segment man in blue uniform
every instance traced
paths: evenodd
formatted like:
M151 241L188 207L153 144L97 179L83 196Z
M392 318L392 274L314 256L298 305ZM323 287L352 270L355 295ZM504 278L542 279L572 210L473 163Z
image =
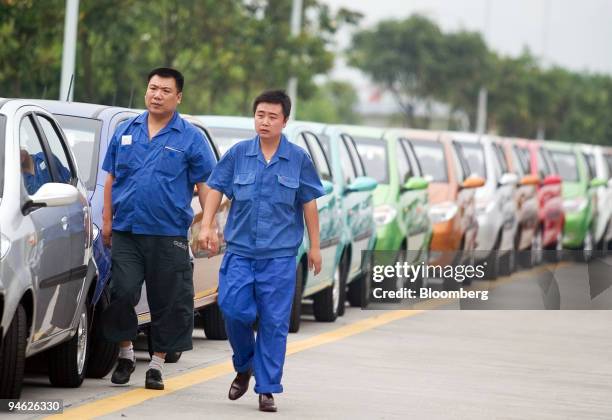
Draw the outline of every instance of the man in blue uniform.
M296 255L303 238L304 220L307 226L310 243L308 258L309 267L318 274L321 268L318 213L316 199L325 193L312 161L306 151L288 141L282 133L290 113L291 104L288 96L282 91L267 91L256 98L253 107L257 137L237 143L223 156L207 182L210 189L207 199L199 238L200 246L214 252L218 250L218 237L211 223L224 194L233 200L224 234L228 246L220 268L218 301L226 322L228 337L234 353L233 362L237 375L229 389L229 399L239 399L247 390L252 372L256 378L255 392L259 394L259 410L264 411L277 411L272 394L283 392L281 380L286 348L290 312L295 289ZM257 338L254 337L253 325L258 318Z
M194 184L198 186L199 201L203 207L207 190L204 183L214 166L214 157L198 129L180 117L176 110L182 99L183 77L180 72L170 68L158 68L149 73L145 101L147 111L118 127L110 143L103 165L108 174L105 185L102 235L105 246L112 246L111 303L103 313L103 331L108 340L121 343L118 364L110 380L116 384L126 384L135 368L135 361L132 340L136 337L138 320L134 308L140 297L142 283L146 280L147 299L151 315L151 339L153 356L146 375L146 389L164 389L162 375L165 353L180 352L192 349L193 311L193 284L187 236L193 217L191 206Z

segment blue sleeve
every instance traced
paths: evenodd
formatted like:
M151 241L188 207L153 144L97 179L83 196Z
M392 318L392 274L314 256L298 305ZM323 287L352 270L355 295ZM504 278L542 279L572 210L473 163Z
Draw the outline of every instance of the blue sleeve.
M325 195L325 192L323 186L312 161L308 154L304 153L300 175L298 194L298 201L303 204Z
M215 158L212 150L208 142L199 131L195 132L188 160L188 176L190 184L195 184L205 182L209 177L215 165Z
M212 172L212 173L208 179L207 184L209 188L219 191L226 195L229 199L233 199L233 188L234 168L235 166L233 152L234 148L232 148L225 153Z
M118 129L113 136L110 142L103 162L102 169L114 176L115 176L115 166L117 153L118 143L118 137L117 135L119 131Z

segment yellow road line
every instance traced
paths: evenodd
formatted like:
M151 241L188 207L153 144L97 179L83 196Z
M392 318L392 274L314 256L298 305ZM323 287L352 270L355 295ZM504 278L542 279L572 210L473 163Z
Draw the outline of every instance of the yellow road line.
M231 361L227 361L170 378L165 379L165 391L148 390L141 388L124 392L73 408L66 409L63 414L47 417L47 419L88 419L103 416L141 403L150 399L162 397L178 391L234 372ZM287 350L287 355L293 354L343 339L398 320L414 316L433 308L455 301L457 299L442 299L434 301L423 301L413 306L420 309L386 311L382 313L309 338L288 343ZM517 279L506 277L489 283L487 288L496 288ZM536 273L548 269L550 265L530 270L522 273Z

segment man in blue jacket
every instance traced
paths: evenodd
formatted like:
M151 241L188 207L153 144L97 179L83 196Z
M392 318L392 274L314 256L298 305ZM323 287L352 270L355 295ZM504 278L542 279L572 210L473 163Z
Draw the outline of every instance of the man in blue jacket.
M151 316L151 339L153 356L146 375L145 388L164 390L162 376L165 353L192 350L193 312L193 283L187 236L193 217L191 207L194 185L198 186L199 201L203 207L207 190L204 183L213 169L215 158L199 130L181 117L176 110L181 101L184 79L179 71L169 68L159 68L150 72L145 97L147 111L119 126L110 143L103 165L108 174L105 185L102 236L106 246L112 246L111 302L103 314L103 330L107 340L121 343L118 364L110 380L116 384L127 384L135 367L135 361L132 340L136 337L138 321L134 308L139 301L142 284L146 279L147 298Z
M316 199L325 193L312 161L305 150L289 142L282 132L290 114L290 98L283 91L268 91L255 98L253 109L257 137L237 143L221 159L207 182L210 189L206 202L199 240L201 247L217 252L219 244L217 234L211 224L224 194L233 200L224 233L227 249L220 268L218 301L226 322L226 328L233 351L233 363L237 375L229 389L229 399L236 400L247 391L250 378L254 372L256 379L255 392L259 394L259 410L272 412L277 410L272 394L283 392L281 380L286 348L290 312L295 288L296 256L303 237L304 219L308 230L310 245L308 256L309 267L318 274L321 268L318 213ZM258 318L257 338L254 337L253 325Z

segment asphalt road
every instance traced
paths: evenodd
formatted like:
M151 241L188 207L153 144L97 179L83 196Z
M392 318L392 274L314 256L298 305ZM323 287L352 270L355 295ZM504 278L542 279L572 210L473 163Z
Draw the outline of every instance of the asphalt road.
M108 378L97 380L87 379L79 389L53 389L44 376L28 375L21 399L64 399L64 418L154 419L183 418L241 419L248 416L305 419L317 418L386 419L424 418L431 419L507 419L612 418L612 366L610 362L612 310L453 310L463 305L456 301L426 302L416 305L414 310L372 311L348 307L346 315L334 323L318 323L306 314L299 334L291 334L283 381L286 392L275 397L280 412L274 414L257 412L257 395L251 391L237 401L227 400L227 392L234 375L229 362L231 354L228 342L207 340L199 328L194 333L194 351L184 353L179 363L165 365L166 390L162 392L143 389L149 353L137 351L138 364L128 387L113 386ZM550 269L538 268L492 282L477 282L473 288L495 290L493 297L501 305L531 296L530 307L548 307L551 288L535 278ZM572 264L555 268L560 309L579 307L578 301L596 302L594 307L611 307L612 293L608 288L592 298L584 291L584 266Z

